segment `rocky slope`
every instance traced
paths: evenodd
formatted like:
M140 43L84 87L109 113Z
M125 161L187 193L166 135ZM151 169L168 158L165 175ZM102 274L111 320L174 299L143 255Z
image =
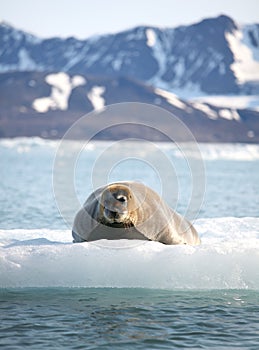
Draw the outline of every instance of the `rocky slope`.
M62 72L49 73L37 72L0 73L0 137L29 136L39 136L51 138L60 138L76 120L87 113L95 111L95 117L91 119L91 123L73 137L86 137L92 128L96 127L99 122L98 115L103 112L105 106L117 103L128 102L139 102L163 108L179 118L192 132L198 141L229 142L259 142L259 119L258 112L247 110L240 110L214 107L207 104L194 103L181 100L175 95L159 88L154 88L127 78L107 78L69 74ZM166 136L159 133L155 133L151 130L143 130L138 124L148 120L148 116L138 117L132 115L132 125L119 127L103 131L97 138L106 139L117 139L123 137L146 137L150 139L166 140ZM188 141L188 137L181 134L181 130L176 129L173 134L176 141ZM123 123L127 116L121 115L108 116L115 123ZM172 115L172 123L169 119L164 127L167 131L175 128ZM158 108L150 118L156 118L159 124L160 112Z

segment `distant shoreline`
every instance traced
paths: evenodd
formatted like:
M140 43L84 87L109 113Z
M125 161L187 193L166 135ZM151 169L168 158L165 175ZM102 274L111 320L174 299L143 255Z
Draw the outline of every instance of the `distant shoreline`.
M77 138L65 139L68 141L76 141L81 142L79 141L98 142L108 142L125 141L130 143L131 142L145 142L145 141L161 143L186 143L190 144L194 142L190 140L181 141L175 140L174 141L170 140L165 140L138 138L129 137L113 138L98 138L96 137L88 140L87 137L85 138ZM18 135L20 136L4 137L0 136L0 141L4 140L35 139L33 138L39 139L45 141L60 141L64 138L60 137L61 138L55 137L49 138L36 135L32 136L24 136ZM259 142L253 141L251 140L250 142L244 141L223 141L225 140L217 141L202 141L196 140L197 143L202 144L244 144L259 145Z

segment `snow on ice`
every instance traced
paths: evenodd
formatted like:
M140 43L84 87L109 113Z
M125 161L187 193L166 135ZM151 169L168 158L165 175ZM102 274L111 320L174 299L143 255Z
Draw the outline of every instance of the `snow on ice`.
M135 287L169 289L259 289L259 218L216 218L214 219L199 219L194 224L203 240L201 246L170 246L155 242L121 240L113 241L102 240L94 242L73 244L70 230L50 230L46 229L24 230L0 230L0 287Z

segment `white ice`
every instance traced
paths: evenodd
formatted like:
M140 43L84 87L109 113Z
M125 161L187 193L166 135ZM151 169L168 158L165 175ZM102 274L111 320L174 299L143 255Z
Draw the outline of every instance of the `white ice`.
M259 144L249 144L227 143L223 144L209 143L199 143L199 147L203 160L218 160L249 161L255 161L259 160ZM60 140L47 140L37 137L32 137L28 138L24 137L10 139L6 138L0 139L0 147L8 148L14 150L14 152L21 153L30 152L37 147L46 149L51 148L55 150L58 148ZM184 156L180 149L183 149L188 159L197 158L197 152L193 150L192 144L186 143L179 143L178 145L170 143L159 143L158 148L170 153L177 158L183 158ZM85 149L99 152L103 152L103 150L108 148L114 143L111 141L94 141L96 142L89 143ZM82 143L79 141L68 141L65 142L71 147L78 149L78 152L82 147ZM144 146L142 141L141 143L135 142L136 147L140 147L147 152L149 151L149 145ZM130 140L128 144L129 149L132 149L132 143Z
M88 243L73 244L70 230L50 230L46 229L24 230L0 230L0 287L134 287L170 289L259 289L259 218L216 218L214 219L199 219L194 224L202 239L202 244L196 247L188 246L169 246L156 242L129 241L125 240L111 241L104 240Z

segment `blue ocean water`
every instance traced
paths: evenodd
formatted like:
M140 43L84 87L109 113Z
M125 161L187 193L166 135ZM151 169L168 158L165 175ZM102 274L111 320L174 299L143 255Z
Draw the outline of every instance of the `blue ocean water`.
M59 348L80 349L169 349L176 348L255 349L259 348L259 184L259 146L240 144L199 144L200 155L192 151L191 145L160 144L156 145L134 142L122 144L99 142L88 144L82 149L79 143L71 141L61 155L56 174L58 141L31 139L0 140L1 177L0 192L0 346L4 349L34 349ZM70 229L71 220L80 204L95 187L103 183L126 179L142 181L162 195L170 205L192 220L202 239L202 245L198 247L167 246L154 242L143 243L123 241L73 245ZM73 192L69 186L69 151L76 154L76 166L73 170L73 188L78 197L78 204L72 200Z
M258 322L259 302L258 292L248 291L175 291L144 289L32 289L18 290L0 290L1 305L0 324L0 343L3 349L67 349L172 349L176 348L197 349L258 349L259 326Z

